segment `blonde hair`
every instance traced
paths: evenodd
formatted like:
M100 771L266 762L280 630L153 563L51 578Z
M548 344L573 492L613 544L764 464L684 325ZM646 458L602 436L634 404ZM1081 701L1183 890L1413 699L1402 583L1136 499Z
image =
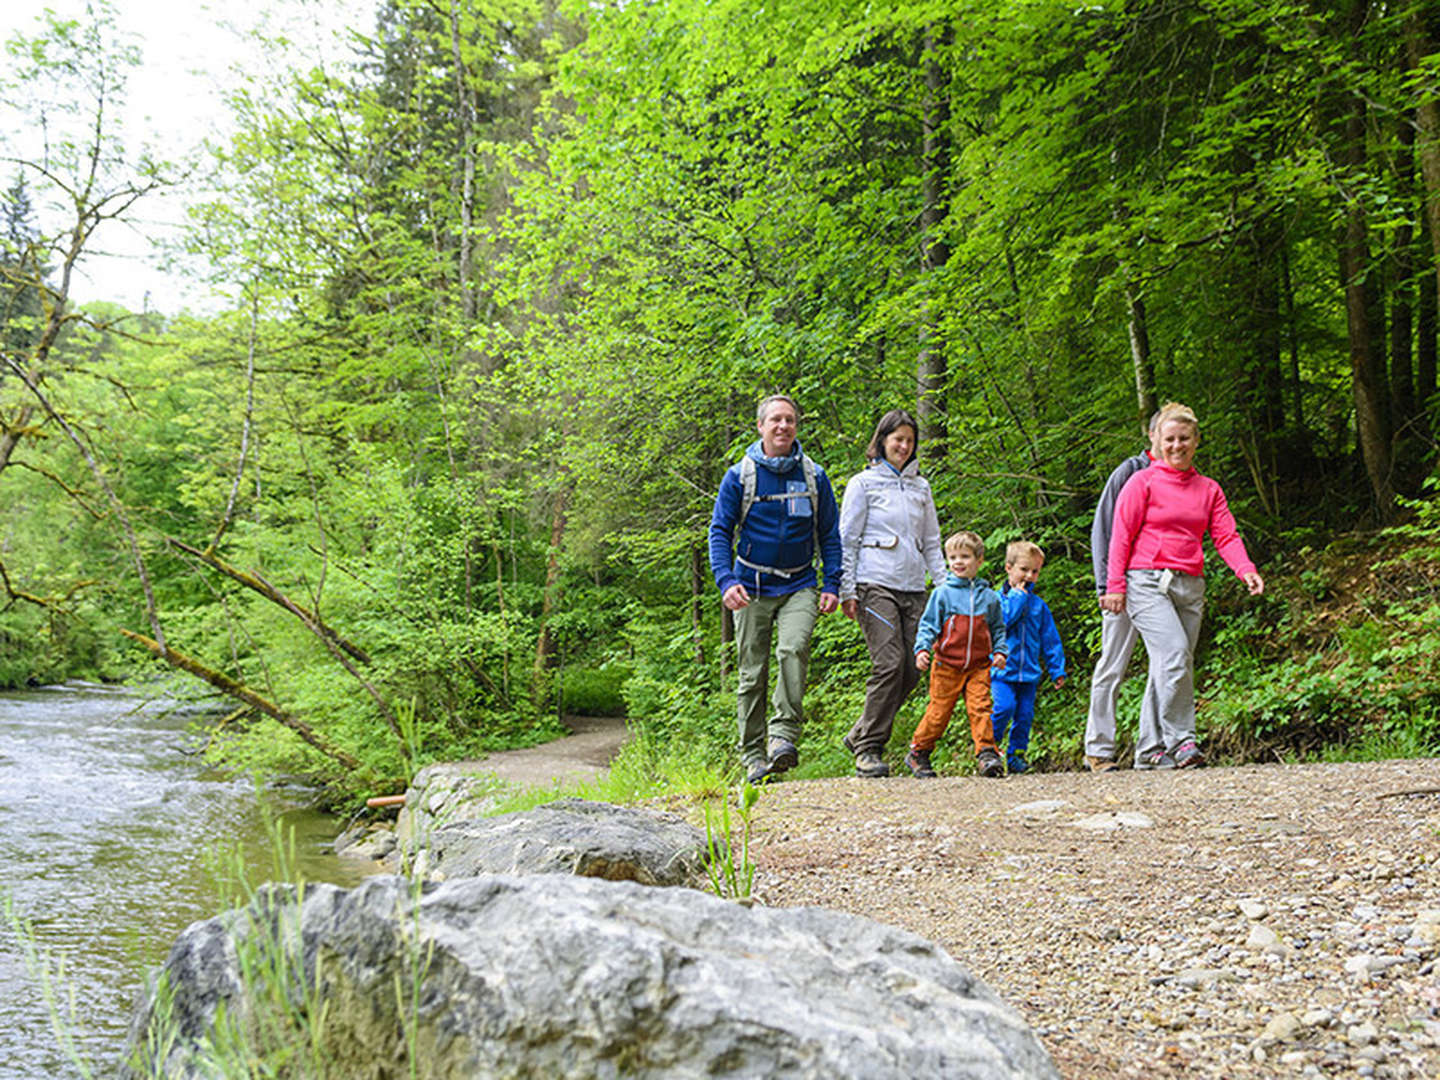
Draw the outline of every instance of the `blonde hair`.
M1017 540L1009 543L1006 549L1005 564L1007 568L1016 564L1019 560L1028 556L1036 558L1043 563L1045 559L1045 553L1037 544L1026 540Z
M983 560L984 554L984 542L976 533L966 530L962 530L951 534L945 541L944 546L945 553L948 557L962 549L968 549L979 559Z
M1190 424L1198 432L1199 427L1198 420L1194 412L1187 406L1182 403L1171 401L1164 404L1159 411L1154 430L1158 430L1166 421L1175 420Z

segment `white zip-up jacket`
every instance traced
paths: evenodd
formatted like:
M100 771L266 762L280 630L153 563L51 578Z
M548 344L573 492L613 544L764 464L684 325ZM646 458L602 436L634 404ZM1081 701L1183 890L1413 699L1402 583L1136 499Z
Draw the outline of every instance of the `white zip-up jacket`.
M918 473L918 462L913 459L897 472L886 460L877 461L848 480L839 516L843 558L840 600L855 599L857 583L876 584L899 591L924 592L927 572L935 583L943 582L947 571L935 506L929 483Z

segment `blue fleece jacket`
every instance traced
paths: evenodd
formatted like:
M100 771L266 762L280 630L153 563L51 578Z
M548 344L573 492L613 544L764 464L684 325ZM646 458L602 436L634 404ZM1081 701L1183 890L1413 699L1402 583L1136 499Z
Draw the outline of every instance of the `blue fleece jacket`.
M1010 683L1038 683L1042 677L1042 660L1053 681L1066 675L1066 662L1061 640L1051 612L1043 599L1032 592L1007 585L1001 589L1000 598L1009 649L1005 668L992 670L992 679L1001 679Z
M823 592L839 595L842 565L838 509L830 480L818 463L814 463L818 508L812 508L806 493L801 446L797 439L788 455L780 458L766 457L758 440L745 453L756 462L756 498L736 537L743 492L738 462L725 472L714 505L709 531L709 555L713 576L722 594L735 584L743 584L752 597L783 595L818 584L813 564L817 531L823 568ZM760 496L798 493L798 497L768 501ZM791 571L786 574L762 572L756 566Z

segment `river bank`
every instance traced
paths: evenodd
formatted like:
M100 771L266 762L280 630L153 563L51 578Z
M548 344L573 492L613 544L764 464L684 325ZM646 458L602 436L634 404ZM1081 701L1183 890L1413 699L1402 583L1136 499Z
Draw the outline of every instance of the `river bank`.
M163 959L181 930L225 905L216 872L257 882L273 876L274 855L266 811L248 779L225 778L206 768L193 752L189 730L196 714L136 696L125 688L77 684L0 693L0 861L5 866L4 891L16 916L30 924L29 940L48 955L54 980L49 997L27 961L25 941L6 926L0 930L0 1080L73 1077L81 1075L63 1051L51 1019L52 1005L59 1009L62 1031L98 1075L107 1074L122 1042L135 994L150 969ZM294 837L295 860L308 879L354 885L363 875L329 851L338 823L332 816L304 809L312 794L300 789L268 793L283 831Z

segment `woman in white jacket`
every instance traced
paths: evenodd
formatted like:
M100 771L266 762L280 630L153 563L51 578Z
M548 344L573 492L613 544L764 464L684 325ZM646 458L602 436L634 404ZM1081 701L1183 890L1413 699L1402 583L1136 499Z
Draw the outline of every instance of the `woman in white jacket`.
M897 408L881 417L866 453L871 465L848 481L841 506L840 527L844 561L840 597L843 614L861 624L872 661L863 713L842 742L855 756L857 776L882 778L890 772L881 755L892 732L895 715L919 679L912 652L919 622L926 606L926 570L934 582L943 581L946 569L936 509L928 482L918 474L916 421L908 412Z

